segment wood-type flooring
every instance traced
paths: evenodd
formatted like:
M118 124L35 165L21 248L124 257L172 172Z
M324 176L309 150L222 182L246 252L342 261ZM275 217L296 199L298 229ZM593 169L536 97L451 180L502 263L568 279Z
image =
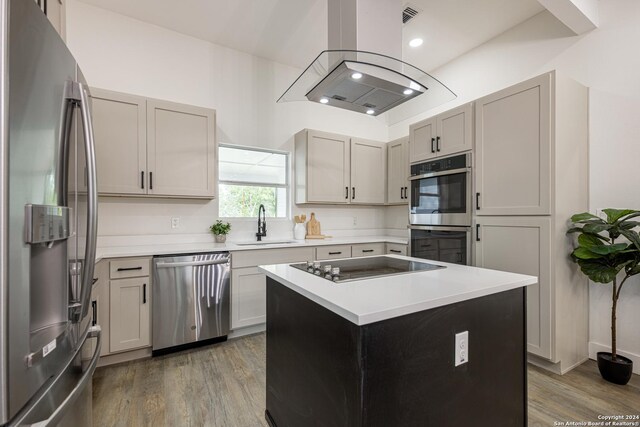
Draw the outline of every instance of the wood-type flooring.
M96 369L93 381L93 427L168 426L267 427L264 417L265 397L265 333L230 340L223 343L149 359L140 360ZM529 427L546 427L568 422L599 422L599 416L640 416L640 376L635 375L627 386L619 386L608 383L600 378L595 361L588 361L562 377L539 368L529 365L528 389L529 395Z

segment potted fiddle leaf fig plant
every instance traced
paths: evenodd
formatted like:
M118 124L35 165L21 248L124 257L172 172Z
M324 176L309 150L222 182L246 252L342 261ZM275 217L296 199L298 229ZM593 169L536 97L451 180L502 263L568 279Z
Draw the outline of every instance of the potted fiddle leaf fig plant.
M571 254L571 258L578 264L582 272L593 282L611 285L611 352L597 352L597 358L598 368L603 378L609 382L624 385L630 380L633 369L633 361L617 353L616 328L616 316L617 304L624 286L631 277L640 274L640 235L636 229L640 223L633 218L640 217L640 211L628 209L623 210L613 209L603 209L606 219L587 213L576 214L571 217L573 224L567 233L578 233L577 246Z
M218 243L224 243L226 240L226 235L230 232L231 228L231 224L228 222L224 223L220 220L218 220L210 227L210 231L214 234L215 241Z

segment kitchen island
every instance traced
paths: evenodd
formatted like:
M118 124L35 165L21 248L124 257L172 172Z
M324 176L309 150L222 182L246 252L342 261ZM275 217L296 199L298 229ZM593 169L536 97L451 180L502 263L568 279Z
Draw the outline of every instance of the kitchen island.
M427 261L441 268L336 283L287 264L261 266L267 277L267 364L266 419L272 427L322 426L368 427L375 426L525 426L527 418L526 365L526 286L538 282L535 277L438 262ZM386 258L422 263L426 260L397 256L371 257L372 264ZM456 343L456 334L469 333L463 342Z

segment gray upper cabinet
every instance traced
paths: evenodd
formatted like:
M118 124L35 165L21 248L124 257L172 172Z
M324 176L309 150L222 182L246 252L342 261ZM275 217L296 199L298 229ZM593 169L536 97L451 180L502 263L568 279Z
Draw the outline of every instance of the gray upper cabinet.
M146 195L148 178L145 174L147 169L146 110L146 98L137 96L100 90L91 89L94 132L96 144L97 173L98 191L102 194L131 195Z
M351 152L351 203L356 204L385 204L387 169L387 151L385 143L355 138L351 138L350 148Z
M473 103L468 103L414 124L410 126L410 162L413 163L437 157L445 156L473 149Z
M409 165L409 137L404 137L388 143L387 148L387 204L406 204L408 201L408 189L409 183L408 178L410 174Z
M157 100L147 100L147 163L149 175L148 193L157 196L194 197L213 198L215 194L216 174L215 111L203 108Z
M195 198L214 198L216 189L216 167L215 110L207 109L92 88L92 109L96 147L98 190L101 195Z
M318 131L306 129L295 134L295 200L296 204L312 203L335 204L385 204L387 156L385 143Z
M41 1L35 0L46 15L48 19L63 40L66 40L66 0L43 0Z
M435 117L410 125L410 140L409 144L410 160L411 163L436 157L435 145L436 139L436 122Z
M550 190L551 176L551 74L546 74L479 99L476 103L476 150L475 169L478 204L477 215L547 215L551 213L551 194Z
M346 136L311 130L303 130L295 135L295 197L296 203L319 203L346 204L350 202L350 138Z

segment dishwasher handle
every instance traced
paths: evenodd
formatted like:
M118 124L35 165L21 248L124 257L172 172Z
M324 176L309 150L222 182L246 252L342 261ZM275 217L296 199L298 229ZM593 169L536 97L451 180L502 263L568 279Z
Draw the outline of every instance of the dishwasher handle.
M156 268L163 268L184 267L197 266L210 265L227 264L230 262L230 258L228 257L226 258L217 259L213 260L197 261L175 262L165 262L156 264Z

